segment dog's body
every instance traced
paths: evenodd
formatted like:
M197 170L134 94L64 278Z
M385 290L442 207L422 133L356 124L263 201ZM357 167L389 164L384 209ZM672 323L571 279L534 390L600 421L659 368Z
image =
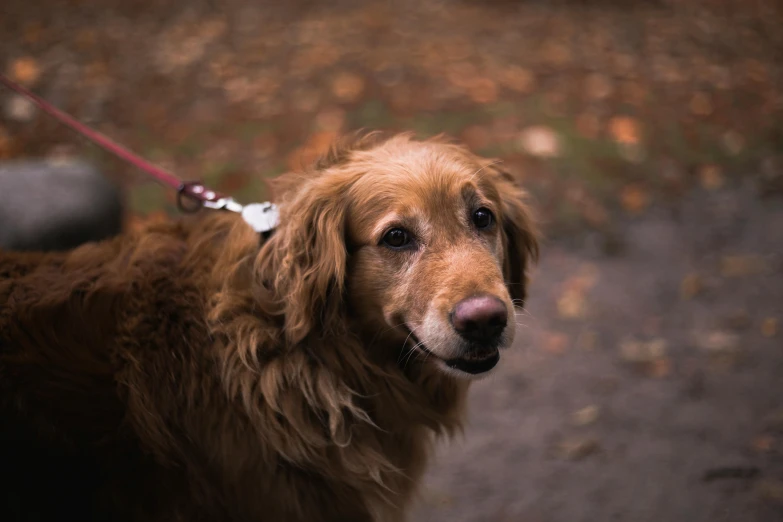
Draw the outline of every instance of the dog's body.
M470 374L483 373L497 362L497 348L507 347L513 336L513 298L524 299L525 261L537 249L520 191L505 174L459 147L437 141L417 142L401 135L386 141L360 140L331 154L312 171L282 176L278 182L281 225L265 243L238 216L214 213L185 222L151 226L140 233L82 247L67 253L27 254L0 253L0 471L4 479L0 517L4 520L52 520L59 519L153 521L403 521L426 461L432 436L459 429Z

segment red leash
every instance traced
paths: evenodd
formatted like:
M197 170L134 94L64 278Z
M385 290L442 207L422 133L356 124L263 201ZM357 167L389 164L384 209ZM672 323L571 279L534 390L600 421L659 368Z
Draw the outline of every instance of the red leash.
M178 192L177 204L182 211L191 212L198 210L202 205L211 208L232 210L238 212L242 212L242 207L232 199L207 188L199 182L184 182L170 172L154 165L100 133L90 128L69 115L61 111L46 101L0 73L0 83L32 101L43 111L111 153L150 175L161 183L174 189ZM194 208L183 205L182 195L197 202L198 206Z
M184 182L171 173L154 165L100 133L88 127L69 115L61 111L17 83L0 74L0 83L30 100L45 112L106 150L152 176L158 181L177 190L177 205L182 212L195 212L203 206L212 209L227 210L241 214L246 223L266 238L278 224L279 214L276 206L270 202L242 205L231 198L207 188L199 182ZM197 203L197 206L187 206L183 204L183 196Z

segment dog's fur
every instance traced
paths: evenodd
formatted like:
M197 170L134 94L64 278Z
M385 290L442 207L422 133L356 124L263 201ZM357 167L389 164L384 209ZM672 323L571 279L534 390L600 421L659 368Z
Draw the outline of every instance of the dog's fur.
M426 462L433 434L450 434L460 427L468 379L450 374L440 358L459 356L460 344L445 317L458 300L481 292L496 295L512 310L524 300L526 264L538 251L523 192L498 166L442 139L416 141L404 134L385 139L370 134L337 147L312 168L281 176L273 186L281 212L281 224L265 243L236 214L206 212L190 221L150 225L145 230L64 253L0 253L0 472L3 478L1 520L288 521L402 521ZM397 252L378 244L385 225L401 222L415 233L419 244L413 251ZM494 229L479 232L470 226L470 204L491 208L498 223ZM512 319L502 340L505 347L514 335ZM421 351L409 339L414 333L429 351Z

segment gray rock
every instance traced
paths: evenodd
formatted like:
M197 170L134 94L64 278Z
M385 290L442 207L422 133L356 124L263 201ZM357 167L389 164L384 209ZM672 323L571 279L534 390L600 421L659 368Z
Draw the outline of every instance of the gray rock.
M121 194L118 188L90 165L81 160L27 160L0 163L0 248L10 250L66 250L87 242L101 240L117 234L121 231L123 208Z

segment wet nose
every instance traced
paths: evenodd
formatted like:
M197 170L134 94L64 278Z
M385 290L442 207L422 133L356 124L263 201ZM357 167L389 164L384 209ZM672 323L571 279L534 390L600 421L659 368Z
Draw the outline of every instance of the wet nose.
M507 324L508 316L507 309L503 301L494 296L488 295L469 297L457 303L451 314L451 321L454 328L463 338L471 342L484 345L498 344L501 335Z

